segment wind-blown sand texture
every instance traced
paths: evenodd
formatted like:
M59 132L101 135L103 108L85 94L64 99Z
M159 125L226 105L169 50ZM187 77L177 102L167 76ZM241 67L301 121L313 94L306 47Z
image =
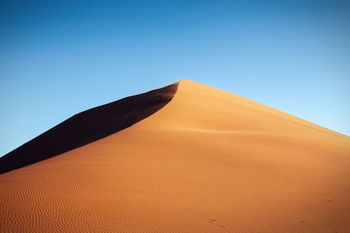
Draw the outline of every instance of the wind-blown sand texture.
M350 233L350 138L343 135L239 96L184 79L163 92L165 97L155 109L153 104L134 113L132 124L116 129L113 125L119 125L120 119L113 114L106 118L111 120L105 123L95 122L104 119L104 114L91 118L93 125L102 126L97 138L94 130L86 139L73 128L68 135L80 135L84 140L75 140L72 148L62 142L62 136L53 135L47 140L55 149L53 155L46 151L43 155L39 153L42 148L52 147L38 141L34 147L10 157L13 165L18 160L22 165L5 168L10 163L0 158L0 170L6 173L0 174L0 232L221 232L244 233ZM129 115L123 115L123 110L118 111L118 116L128 120ZM65 153L59 154L59 145L63 145ZM148 115L143 112L151 107ZM24 157L28 163L21 163ZM140 118L134 115L143 114ZM32 158L39 155L40 159Z

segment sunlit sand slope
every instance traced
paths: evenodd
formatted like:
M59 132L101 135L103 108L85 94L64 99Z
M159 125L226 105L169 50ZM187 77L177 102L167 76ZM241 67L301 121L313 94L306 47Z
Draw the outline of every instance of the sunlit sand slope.
M350 233L350 141L348 137L247 99L207 86L186 80L180 82L176 94L170 102L158 111L128 128L96 141L46 160L0 175L0 232L10 232L221 232L244 233Z

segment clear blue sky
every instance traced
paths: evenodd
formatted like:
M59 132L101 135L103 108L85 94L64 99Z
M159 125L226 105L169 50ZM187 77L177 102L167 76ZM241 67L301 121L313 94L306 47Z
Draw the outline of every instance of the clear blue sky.
M12 150L78 112L127 96L163 86L185 78L216 87L257 101L350 136L350 6L349 1L296 1L219 1L164 0L160 1L60 1L0 0L0 156Z

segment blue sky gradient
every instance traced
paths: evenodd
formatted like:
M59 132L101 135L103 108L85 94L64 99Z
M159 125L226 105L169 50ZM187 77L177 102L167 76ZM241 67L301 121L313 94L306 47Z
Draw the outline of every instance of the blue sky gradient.
M350 13L349 1L216 1L38 1L1 0L0 5L0 109L0 156L12 150L78 112L128 96L170 84L181 79L189 79L219 88L246 97L350 136Z

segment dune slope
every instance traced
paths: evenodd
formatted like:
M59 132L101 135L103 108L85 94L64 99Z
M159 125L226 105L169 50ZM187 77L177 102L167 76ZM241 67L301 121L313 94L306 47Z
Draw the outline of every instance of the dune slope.
M60 155L0 175L0 232L182 232L285 233L292 232L343 233L350 232L350 168L350 141L348 137L250 100L207 86L184 79L179 84L176 94L168 104L150 116L123 130Z
M173 97L177 89L177 83L166 87L155 90L145 93L129 97L107 104L93 108L75 115L65 121L28 142L11 152L0 158L0 174L6 172L43 160L98 140L126 128L151 115L166 105Z

